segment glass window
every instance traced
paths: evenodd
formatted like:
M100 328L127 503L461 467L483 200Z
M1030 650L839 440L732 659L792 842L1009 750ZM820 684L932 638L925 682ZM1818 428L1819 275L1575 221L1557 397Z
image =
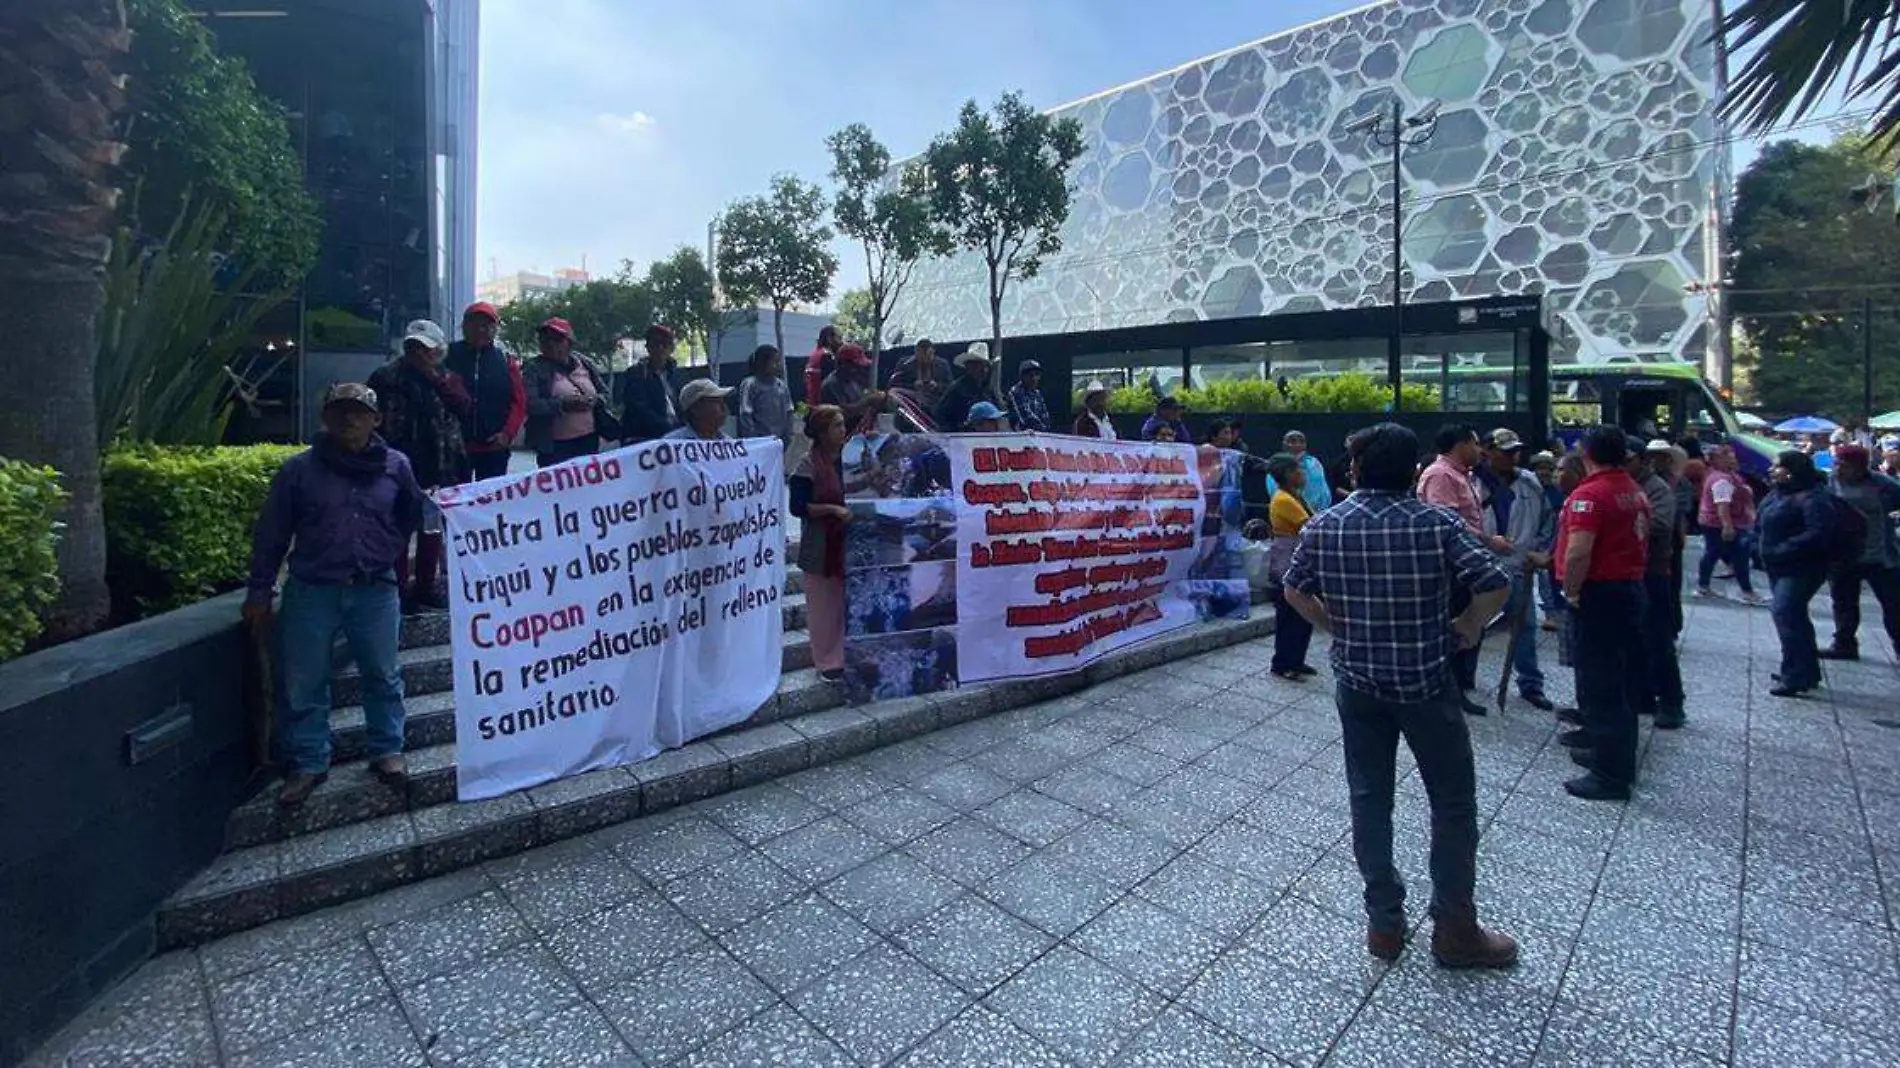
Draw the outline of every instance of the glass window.
M1376 412L1390 409L1391 391L1388 369L1388 341L1384 338L1355 338L1312 341L1275 341L1266 346L1269 372L1289 403L1294 409L1348 412Z
M1552 377L1551 420L1553 427L1586 427L1600 425L1603 421L1601 395L1594 379L1575 377Z
M1219 381L1259 380L1267 378L1269 345L1265 343L1248 344L1199 348L1192 350L1190 356L1190 377L1193 388L1204 388L1211 383Z
M1072 363L1072 392L1080 392L1090 380L1099 379L1112 389L1130 385L1146 387L1161 393L1171 393L1183 384L1183 353L1179 348L1140 351L1092 354L1075 357Z
M1417 384L1435 393L1439 409L1452 412L1507 412L1528 407L1527 370L1518 357L1518 337L1510 331L1405 337L1401 353L1406 383Z

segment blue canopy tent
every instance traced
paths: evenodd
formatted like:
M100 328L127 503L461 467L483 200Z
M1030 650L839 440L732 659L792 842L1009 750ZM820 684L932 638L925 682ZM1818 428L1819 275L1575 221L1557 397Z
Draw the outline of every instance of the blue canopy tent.
M1830 433L1839 428L1838 424L1822 417L1809 415L1791 418L1775 425L1773 429L1779 433L1818 434Z

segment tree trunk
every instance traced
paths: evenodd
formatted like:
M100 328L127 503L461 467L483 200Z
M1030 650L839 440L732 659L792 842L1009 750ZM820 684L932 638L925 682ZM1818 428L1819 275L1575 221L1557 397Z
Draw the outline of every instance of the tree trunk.
M775 344L783 359L789 355L785 351L782 320L784 305L774 303L774 328Z
M58 642L85 634L101 627L110 613L110 600L105 578L106 553L100 492L100 470L94 396L95 320L104 298L100 281L35 282L32 278L15 278L8 284L16 311L8 326L9 342L18 353L34 353L32 371L19 367L0 384L0 455L55 468L69 497L59 517L63 525L56 548L61 584L57 600L43 613L47 639Z

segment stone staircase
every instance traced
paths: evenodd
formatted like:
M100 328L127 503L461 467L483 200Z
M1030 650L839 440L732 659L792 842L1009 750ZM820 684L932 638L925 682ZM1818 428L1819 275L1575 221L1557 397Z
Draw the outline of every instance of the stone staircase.
M359 679L353 668L341 665L333 683L333 768L306 804L288 813L275 806L275 790L265 790L234 812L228 824L226 853L160 908L157 933L161 950L194 945L284 917L298 915L857 754L932 730L1068 693L1115 676L1269 634L1272 618L1188 627L1065 676L973 687L907 700L848 707L842 687L822 681L812 669L800 575L792 569L781 605L785 628L779 691L744 723L633 766L602 769L485 801L456 803L453 697L447 615L429 614L404 619L399 659L408 697L405 739L411 778L404 791L374 780L367 768Z

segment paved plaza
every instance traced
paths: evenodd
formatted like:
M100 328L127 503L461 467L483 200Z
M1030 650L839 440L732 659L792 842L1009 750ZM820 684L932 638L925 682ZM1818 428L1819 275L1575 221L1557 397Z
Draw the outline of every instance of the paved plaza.
M398 1066L403 1065L1320 1065L1876 1065L1900 1059L1900 958L1894 934L1900 870L1900 682L1885 639L1862 635L1879 662L1834 666L1821 696L1793 702L1766 696L1777 644L1765 610L1692 601L1685 656L1692 722L1681 733L1646 733L1639 793L1629 805L1573 802L1560 789L1574 770L1549 718L1514 702L1507 714L1472 721L1480 787L1480 913L1522 941L1522 965L1507 974L1446 973L1433 965L1423 936L1392 966L1366 956L1336 722L1325 678L1301 687L1267 675L1267 643L1234 647L495 863L156 959L43 1050L36 1065ZM1426 805L1416 774L1407 774L1396 822L1415 924L1426 902Z

